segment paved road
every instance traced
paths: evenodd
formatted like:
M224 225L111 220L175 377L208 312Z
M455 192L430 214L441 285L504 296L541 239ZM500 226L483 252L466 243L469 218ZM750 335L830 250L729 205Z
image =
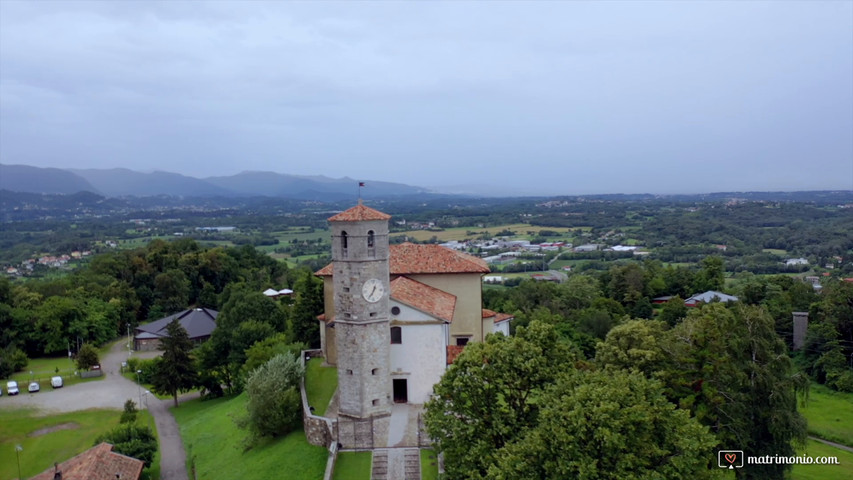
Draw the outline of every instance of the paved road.
M168 408L172 405L172 399L161 400L139 388L137 384L120 375L120 364L128 358L128 354L125 343L119 341L101 360L103 370L106 376L103 380L80 383L55 390L48 388L34 394L24 393L14 397L0 396L0 408L34 407L47 412L66 412L97 408L122 409L126 399L133 399L141 409L147 406L155 421L157 427L161 454L161 480L188 480L185 465L186 456L181 440L178 427ZM133 357L148 358L157 356L160 352L147 352L140 354L134 353ZM180 397L184 400L194 395Z

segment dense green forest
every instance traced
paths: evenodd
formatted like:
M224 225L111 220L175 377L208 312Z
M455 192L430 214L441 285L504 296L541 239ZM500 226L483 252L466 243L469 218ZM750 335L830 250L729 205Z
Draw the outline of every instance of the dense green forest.
M60 278L11 281L7 278L0 279L0 345L2 349L0 377L8 376L10 368L22 368L20 361L12 367L7 359L29 356L48 356L76 350L84 343L100 344L127 333L142 322L158 319L193 306L212 308L223 311L212 344L220 346L220 337L229 344L225 349L237 348L236 357L256 341L280 332L295 340L315 345L319 340L315 316L322 311L322 287L309 268L291 269L250 246L204 248L192 239L179 239L171 242L156 240L141 248L96 255L88 265ZM287 304L267 298L261 292L270 287L295 289L296 293ZM232 328L239 330L234 336L227 331Z

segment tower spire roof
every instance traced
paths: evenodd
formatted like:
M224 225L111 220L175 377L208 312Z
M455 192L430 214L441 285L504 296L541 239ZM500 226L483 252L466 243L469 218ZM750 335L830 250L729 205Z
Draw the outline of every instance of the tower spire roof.
M327 219L332 222L351 222L375 220L388 220L392 217L389 215L359 203L359 204Z

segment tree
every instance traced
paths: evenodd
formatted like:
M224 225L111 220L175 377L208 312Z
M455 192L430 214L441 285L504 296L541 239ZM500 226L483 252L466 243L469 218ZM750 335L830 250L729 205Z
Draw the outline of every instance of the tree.
M150 467L157 449L157 440L153 433L149 428L131 422L120 424L112 430L96 438L94 446L104 442L112 444L114 452L138 459L144 462L146 468Z
M153 389L160 394L168 394L174 397L174 405L178 407L178 393L192 389L197 385L197 374L191 353L193 346L186 331L180 324L176 318L167 327L168 336L161 339L161 346L164 351L152 379Z
M684 299L677 295L669 299L663 306L660 313L659 319L670 326L674 326L686 316L688 311L687 307L684 304Z
M724 263L721 257L717 256L706 256L700 262L701 268L694 279L694 291L701 292L712 290L717 291L722 290L725 278L724 275L725 271L724 267Z
M483 478L491 465L497 462L497 451L520 436L536 422L541 404L537 399L541 391L556 380L559 373L571 367L573 359L566 344L560 342L553 326L533 320L527 328L521 326L514 336L488 335L485 341L469 344L448 369L434 388L434 396L426 405L425 421L427 430L437 449L445 454L447 478Z
M120 424L129 423L134 423L136 420L138 412L135 402L130 399L126 400L122 414L120 418Z
M542 409L538 424L517 441L508 445L497 455L498 463L489 468L487 478L498 480L561 478L598 479L708 478L714 473L708 467L714 456L711 449L716 443L716 439L685 410L677 408L662 395L663 388L659 382L647 379L637 372L609 371L573 371L562 377L556 385L541 396Z
M190 290L191 285L185 273L177 269L172 269L156 276L154 280L154 291L160 313L169 314L183 310L188 307Z
M796 391L808 386L806 375L794 374L787 348L775 331L774 321L761 307L738 305L730 310L721 304L711 304L691 312L685 320L669 331L666 350L672 353L672 365L662 374L672 401L689 407L700 422L710 427L722 448L734 445L757 456L766 455L791 456L795 454L794 445L804 443L807 423L797 411ZM782 478L790 465L754 465L736 472L740 478Z
M323 312L323 280L317 279L309 270L302 270L299 275L294 285L294 292L295 298L291 320L291 326L292 338L296 341L305 343L313 347L319 346L320 342L319 324L316 316Z
M597 364L603 368L614 367L628 370L635 369L649 375L665 367L667 360L666 355L661 345L667 329L666 324L661 321L632 320L615 327L608 333L604 342L597 344L595 360Z
M304 374L304 369L297 356L290 354L278 354L249 375L246 386L246 392L248 397L247 415L240 424L249 428L251 440L268 435L273 437L286 434L302 425L301 397L299 391L299 383Z
M81 370L87 370L93 366L99 364L99 359L97 350L90 344L87 343L82 345L77 355L76 362L77 368Z

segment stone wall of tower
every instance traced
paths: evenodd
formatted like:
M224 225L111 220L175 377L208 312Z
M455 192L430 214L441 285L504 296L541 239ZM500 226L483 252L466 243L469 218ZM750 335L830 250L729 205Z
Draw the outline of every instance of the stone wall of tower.
M336 334L338 353L338 375L339 413L358 418L387 415L392 412L391 385L389 373L389 347L390 343L388 322L387 320L369 323L336 323Z
M386 220L331 222L332 242L336 361L338 372L339 414L356 418L366 418L390 415L392 404L392 387L389 373L390 353L389 299L390 293L389 270L388 225ZM369 302L362 296L362 286L368 279L378 279L385 288L385 292L378 302Z

